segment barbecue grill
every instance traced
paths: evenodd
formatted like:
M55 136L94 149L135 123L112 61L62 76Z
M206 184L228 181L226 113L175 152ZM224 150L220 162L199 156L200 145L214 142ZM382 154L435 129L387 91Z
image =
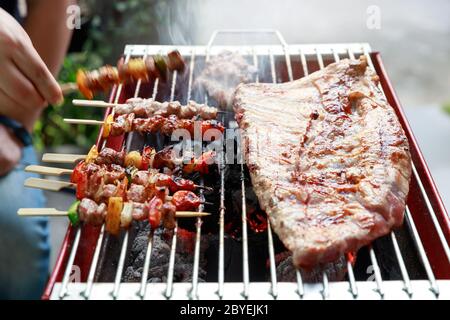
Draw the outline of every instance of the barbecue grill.
M332 281L324 271L320 276L320 282L307 283L298 270L295 275L295 281L287 282L277 274L277 255L279 244L267 218L267 228L262 232L253 231L248 214L249 181L246 176L245 164L230 165L221 160L217 166L216 199L211 218L197 218L193 226L192 277L186 282L174 280L177 247L183 239L179 237L180 226L174 229L170 242L170 255L164 281L158 283L148 282L155 235L149 232L145 252L140 282L128 282L124 280L124 273L135 234L132 230L123 232L119 238L108 235L104 227L98 228L89 226L69 227L55 266L42 299L450 299L450 221L431 175L386 73L379 53L373 52L367 43L288 45L277 30L220 30L214 32L207 46L176 46L189 66L184 74L173 73L165 83L158 79L148 84L120 85L112 89L109 102L120 103L133 96L152 97L160 101L179 100L184 103L193 98L202 103L210 98L198 94L193 88L193 82L209 58L225 50L238 52L259 69L254 81L275 83L294 80L320 69L330 63L345 58L357 58L364 54L380 78L380 85L388 101L395 110L409 140L413 164L413 172L403 227L376 241L370 246L360 250L355 263L350 258L346 260L347 272L344 280ZM141 136L131 133L124 137L101 138L101 131L97 143L99 147L135 149L142 145ZM233 45L216 45L217 39L225 35L229 37L256 35L277 40L277 44ZM167 53L173 46L143 45L126 45L124 52L125 58ZM207 257L207 276L201 280L199 275L203 238L215 234L216 251ZM232 251L225 224L231 217L239 226L239 234L234 241ZM239 212L230 211L229 188L240 195ZM236 125L231 112L220 116L228 128ZM158 146L167 143L159 137L152 137L146 142ZM233 178L228 177L230 170L238 172ZM211 223L215 228L204 230ZM105 116L114 111L108 109ZM255 258L260 252L263 258Z

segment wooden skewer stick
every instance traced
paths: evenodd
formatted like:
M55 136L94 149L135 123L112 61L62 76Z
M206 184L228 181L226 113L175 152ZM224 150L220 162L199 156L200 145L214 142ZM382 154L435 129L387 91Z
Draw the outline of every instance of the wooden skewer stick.
M86 155L76 154L68 154L48 153L44 153L42 159L43 162L56 163L74 163L78 161L82 160L86 158Z
M25 172L30 172L44 175L55 176L67 175L71 175L73 171L72 169L67 169L61 168L51 167L36 165L30 165L25 168ZM209 191L213 191L212 187L198 185L194 185L195 188ZM51 180L45 180L48 181L53 181Z
M22 208L18 209L17 214L20 216L67 216L68 212L55 209L56 208Z
M74 106L89 107L110 108L114 108L118 106L124 106L128 105L126 103L122 104L110 103L100 100L93 100L77 99L73 99L72 102ZM217 110L216 112L221 114L223 113L227 113L227 111L221 110Z
M58 210L54 208L20 208L17 213L20 216L67 216L68 212L66 211ZM183 218L202 217L212 215L206 212L186 211L176 211L176 218Z
M65 123L74 124L92 125L103 125L104 123L104 121L95 120L87 119L75 119L65 118L64 121Z
M56 180L52 180L37 178L29 178L25 180L24 186L34 188L52 191L59 191L65 188L76 188L76 184L71 182L62 181ZM211 205L214 203L204 201L200 203L202 204L206 204ZM167 195L166 200L170 201L172 200L172 196L168 196Z
M59 191L63 189L64 188L72 188L76 187L76 184L69 182L62 181L56 180L50 180L38 178L29 178L25 180L24 186L27 187L40 189L52 191Z
M91 100L73 99L72 102L74 106L94 107L109 108L109 107L113 108L120 105L121 104L110 103L100 100Z
M25 168L26 173L27 172L31 172L45 175L58 176L64 175L68 175L72 174L73 170L71 169L67 169L61 168L51 167L36 165L30 165Z

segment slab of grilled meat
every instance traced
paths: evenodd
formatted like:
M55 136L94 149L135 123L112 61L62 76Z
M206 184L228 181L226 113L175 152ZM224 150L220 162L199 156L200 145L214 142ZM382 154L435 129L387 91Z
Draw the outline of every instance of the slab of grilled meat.
M358 60L343 60L299 80L281 84L242 84L237 88L234 103L234 107L241 131L245 157L255 191L261 206L268 214L274 230L284 244L293 254L293 262L296 267L311 267L336 260L346 252L353 252L377 238L386 234L393 228L402 224L406 197L408 193L411 170L411 158L406 137L393 109L386 101L377 86L379 78L367 68L367 62L363 56Z

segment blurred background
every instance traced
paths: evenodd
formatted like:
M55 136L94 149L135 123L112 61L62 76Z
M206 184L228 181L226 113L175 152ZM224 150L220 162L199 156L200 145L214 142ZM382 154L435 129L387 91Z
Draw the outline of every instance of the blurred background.
M399 1L379 0L306 1L282 0L229 0L225 1L211 0L129 0L125 1L79 0L82 12L82 28L75 31L70 50L59 78L59 82L74 82L76 70L81 67L89 69L98 67L106 63L115 64L126 44L170 44L177 45L206 44L213 31L222 28L278 28L289 44L352 42L368 42L374 51L381 52L386 68L409 119L447 208L450 208L450 21L450 1L444 0L403 0ZM94 108L72 108L71 101L77 94L66 97L66 103L60 107L49 107L35 129L34 140L39 151L66 152L83 151L94 143L99 128L93 126L73 126L63 123L62 118L83 118L100 119L103 110ZM53 258L57 253L66 225L63 219L53 219L51 227ZM73 200L71 195L47 193L50 207L66 208Z

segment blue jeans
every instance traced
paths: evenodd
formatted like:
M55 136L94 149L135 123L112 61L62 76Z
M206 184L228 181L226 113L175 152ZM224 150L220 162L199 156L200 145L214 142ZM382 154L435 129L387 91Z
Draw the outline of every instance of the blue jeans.
M44 193L37 189L25 188L23 184L26 178L37 175L24 172L25 165L36 164L36 157L33 147L24 147L20 163L10 173L0 178L0 299L39 299L42 294L48 275L50 246L49 248L47 219L40 217L19 217L16 211L22 207L43 207L45 203Z

